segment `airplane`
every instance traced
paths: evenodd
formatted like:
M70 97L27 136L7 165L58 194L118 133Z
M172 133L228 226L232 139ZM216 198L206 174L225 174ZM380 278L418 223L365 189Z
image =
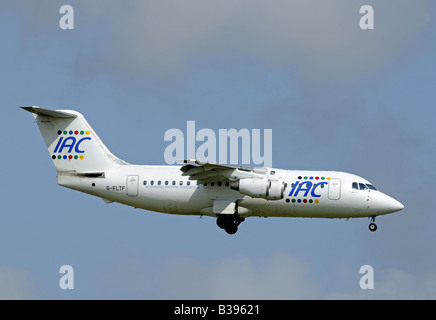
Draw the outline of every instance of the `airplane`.
M367 217L371 219L369 226L370 231L376 231L375 217L399 211L405 208L400 202L376 189L370 182L356 175L344 172L333 171L287 170L263 167L251 167L203 162L198 160L183 160L183 165L134 165L118 158L109 151L81 113L70 110L51 110L33 106L25 106L21 108L32 113L45 142L57 172L58 185L102 198L107 203L115 202L146 210L171 214L208 216L216 218L217 225L229 234L236 234L238 227L247 217L274 217L349 218Z

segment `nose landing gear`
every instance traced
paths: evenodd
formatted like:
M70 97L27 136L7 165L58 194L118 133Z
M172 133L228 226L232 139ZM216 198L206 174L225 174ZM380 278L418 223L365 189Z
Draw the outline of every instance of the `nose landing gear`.
M371 216L373 217L370 217L372 222L369 225L369 230L373 232L377 230L377 225L375 223L375 216Z

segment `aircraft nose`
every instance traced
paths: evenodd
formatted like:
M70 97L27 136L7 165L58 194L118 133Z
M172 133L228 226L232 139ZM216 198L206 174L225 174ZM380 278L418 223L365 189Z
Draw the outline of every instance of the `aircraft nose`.
M372 211L377 214L387 214L399 211L403 209L404 208L403 204L398 201L395 199L387 195L380 192L376 195L378 196L371 197L369 202L366 202L369 204L368 207L369 210Z
M386 202L386 207L387 211L391 213L399 211L403 209L404 207L404 205L395 199L390 197L389 196Z
M393 210L398 211L402 210L403 208L404 210L404 205L398 201L394 199L394 201Z

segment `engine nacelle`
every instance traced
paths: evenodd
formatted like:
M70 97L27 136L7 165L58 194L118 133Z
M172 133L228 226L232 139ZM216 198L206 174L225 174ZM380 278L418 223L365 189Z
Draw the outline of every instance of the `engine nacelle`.
M238 191L243 194L248 195L252 197L258 198L262 198L270 200L278 200L284 198L284 192L286 185L285 183L279 180L259 179L254 179L249 178L245 179L241 179L232 183L230 186L231 189Z
M284 192L287 184L279 180L270 180L270 184L268 192L268 196L267 199L274 200L284 199Z

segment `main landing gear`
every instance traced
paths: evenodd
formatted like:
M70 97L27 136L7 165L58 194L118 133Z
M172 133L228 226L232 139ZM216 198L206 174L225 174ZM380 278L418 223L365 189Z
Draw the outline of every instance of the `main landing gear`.
M241 217L236 213L234 214L221 214L217 215L217 218L216 222L218 226L219 227L223 229L229 234L235 234L238 230L238 228L239 224L245 220L245 218Z
M373 232L377 230L377 225L375 223L375 216L371 216L373 217L370 217L372 222L369 225L369 230Z

